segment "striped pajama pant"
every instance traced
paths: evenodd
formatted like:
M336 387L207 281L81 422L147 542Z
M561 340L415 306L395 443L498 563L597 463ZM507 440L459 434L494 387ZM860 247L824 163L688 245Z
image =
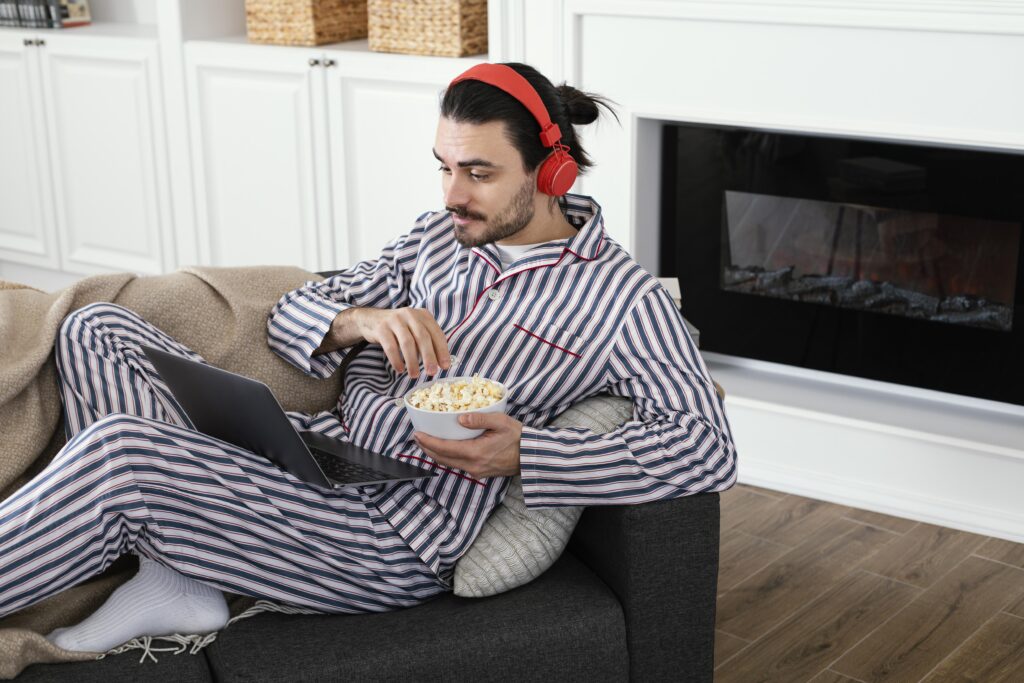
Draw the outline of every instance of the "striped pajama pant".
M0 618L97 575L124 552L135 552L224 591L273 600L330 613L376 612L416 605L447 589L356 487L328 491L305 483L251 452L187 428L182 409L140 349L140 342L202 362L199 356L128 309L110 304L91 304L68 315L61 327L55 350L69 442L42 472L0 505ZM335 413L287 413L295 428L339 436L344 430Z

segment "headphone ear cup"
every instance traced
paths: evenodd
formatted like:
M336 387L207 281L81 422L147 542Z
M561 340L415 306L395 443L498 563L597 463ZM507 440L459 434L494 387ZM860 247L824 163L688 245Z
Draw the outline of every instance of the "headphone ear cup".
M563 149L555 149L541 165L538 171L537 184L539 191L550 196L563 196L570 190L578 175L578 166L574 159Z

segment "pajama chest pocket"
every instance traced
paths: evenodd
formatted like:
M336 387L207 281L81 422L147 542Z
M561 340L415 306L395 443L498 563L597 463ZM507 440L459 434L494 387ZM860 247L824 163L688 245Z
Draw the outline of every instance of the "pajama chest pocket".
M571 358L580 359L588 355L588 344L584 339L571 332L550 324L536 325L531 328L519 323L511 323L517 332L525 337L529 337L532 343L552 348L562 352Z

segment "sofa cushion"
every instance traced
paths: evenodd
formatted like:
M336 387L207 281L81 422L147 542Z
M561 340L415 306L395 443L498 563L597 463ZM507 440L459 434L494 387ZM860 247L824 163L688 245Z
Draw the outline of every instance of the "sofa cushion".
M448 593L414 608L378 614L305 616L265 613L238 622L222 632L206 652L217 681L383 680L626 680L629 667L622 607L606 585L570 553L566 553L537 580L507 593L485 598L460 598Z
M140 651L132 650L118 655L111 655L97 661L55 664L37 664L27 667L15 680L19 683L54 683L62 681L77 683L133 683L165 681L176 683L196 683L214 681L206 659L201 653L194 655L186 653L175 655L169 652L154 652L157 663L148 658L140 664ZM165 647L159 644L155 647Z
M520 477L516 476L511 481L505 498L488 519L468 551L456 563L454 575L454 594L464 597L480 597L498 594L529 582L546 571L562 553L582 512L583 507L561 507L530 510L526 507ZM549 425L554 428L571 427L585 428L596 434L606 434L633 417L633 403L629 398L601 394L584 399L557 416Z

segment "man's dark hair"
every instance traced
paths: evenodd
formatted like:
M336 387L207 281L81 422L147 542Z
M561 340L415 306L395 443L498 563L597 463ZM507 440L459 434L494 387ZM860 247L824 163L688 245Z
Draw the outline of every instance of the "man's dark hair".
M449 87L444 94L441 103L441 115L455 122L479 124L502 120L506 125L506 131L511 143L520 152L527 172L533 172L551 152L551 148L544 147L540 140L540 125L526 107L516 99L502 90L481 81L466 80ZM582 174L594 164L582 147L573 126L590 124L598 118L600 105L618 118L607 100L565 84L555 86L534 68L524 63L504 63L525 78L538 93L552 120L559 127L562 137L561 142L568 147Z

